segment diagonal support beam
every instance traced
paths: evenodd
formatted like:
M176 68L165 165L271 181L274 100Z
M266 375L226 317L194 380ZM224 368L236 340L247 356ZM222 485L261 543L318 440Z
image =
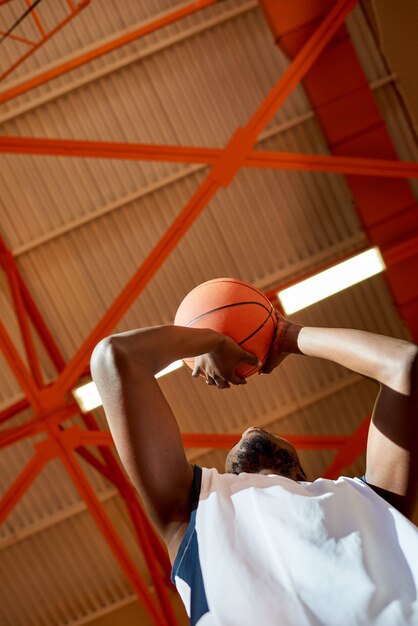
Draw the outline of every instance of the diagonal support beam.
M22 398L22 399L7 407L0 412L0 424L2 424L18 414L29 408L30 404L26 398Z
M3 353L8 364L15 376L26 396L30 404L36 412L40 412L42 408L42 402L41 393L19 353L13 343L3 323L0 320L0 349Z
M86 504L96 523L117 560L128 578L155 626L169 626L170 622L165 617L153 598L140 574L104 510L93 489L79 466L70 449L72 444L77 438L78 429L75 427L62 433L63 437L55 437L56 434L52 428L49 438L36 446L37 453L45 459L59 458L63 464L72 481Z
M20 273L19 272L18 277L20 290L26 309L31 321L39 336L54 366L58 372L65 368L65 361L57 344L49 330L31 294Z
M43 469L47 461L47 460L37 453L35 454L6 492L0 502L0 525L4 523L10 513Z
M358 2L358 0L339 0L321 24L301 49L281 78L277 86L265 100L250 120L246 127L250 133L258 135L264 128L292 91L298 85L309 70L314 64L324 49L336 34L339 29Z
M5 245L5 244L0 234L0 262L6 274L15 309L16 314L20 329L21 337L22 337L31 374L36 385L40 389L43 385L43 381L40 360L35 347L28 319L25 305L22 293L20 288L19 273L15 259Z
M157 270L216 192L219 187L208 178L192 198L150 254L143 264L130 280L121 293L86 340L58 378L54 386L61 393L71 389L78 379L81 372L88 362L92 351L95 345L112 330L137 298Z
M112 481L118 488L127 505L139 543L142 547L144 543L150 543L153 551L159 562L163 571L171 585L170 578L171 566L166 551L162 548L160 540L143 511L140 505L135 491L123 472L114 455L109 448L107 441L105 446L99 446L98 448L107 466L112 473ZM87 413L82 416L85 425L91 430L100 431L99 426L92 413Z
M127 481L112 452L106 447L113 444L109 433L101 433L95 420L91 414L81 416L89 430L85 432L78 428L64 429L58 422L66 420L75 413L79 412L78 406L71 400L67 406L55 411L46 421L43 417L37 417L26 424L17 428L5 430L0 435L0 447L4 447L27 437L44 431L55 423L59 430L62 441L86 461L115 485L126 502L139 542L150 570L160 603L171 624L175 624L175 619L173 614L166 587L171 587L170 576L171 566L155 532L138 503L134 490ZM11 254L4 244L2 251L15 270L21 292L30 316L58 370L63 369L65 363L46 325L31 296ZM101 462L85 448L80 446L83 442L87 445L98 445L105 463ZM17 403L9 416L9 411L4 411L1 418L5 419L14 414L16 410L22 410L22 403ZM23 404L26 409L29 404L26 399ZM161 567L162 575L157 565Z

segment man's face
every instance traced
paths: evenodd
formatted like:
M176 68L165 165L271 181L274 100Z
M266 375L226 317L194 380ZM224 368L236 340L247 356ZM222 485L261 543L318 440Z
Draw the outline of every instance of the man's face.
M287 440L256 427L251 427L243 433L238 443L229 451L225 465L225 472L237 474L242 472L253 473L276 474L296 480L306 480L306 476L300 464L296 450Z

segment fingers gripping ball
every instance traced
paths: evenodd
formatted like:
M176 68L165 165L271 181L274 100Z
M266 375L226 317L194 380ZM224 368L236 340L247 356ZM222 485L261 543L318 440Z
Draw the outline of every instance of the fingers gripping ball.
M182 301L175 316L174 325L198 328L209 328L230 337L244 349L256 355L264 365L277 328L277 317L273 306L263 293L252 285L238 279L228 278L218 278L201 284L194 288ZM237 375L245 378L254 374L262 367L241 363L236 371ZM190 358L183 360L190 368L194 369L194 358Z

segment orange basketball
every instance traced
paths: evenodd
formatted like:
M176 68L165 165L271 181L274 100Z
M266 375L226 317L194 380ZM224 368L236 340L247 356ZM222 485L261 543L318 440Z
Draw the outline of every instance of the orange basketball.
M194 288L182 301L177 311L174 322L175 325L199 328L209 328L228 336L246 350L256 355L263 364L266 360L270 347L275 336L277 325L277 317L273 306L264 294L252 285L241 280L230 278L218 278L203 283ZM243 362L237 369L237 374L245 378L257 372L259 368ZM194 358L190 358L183 360L192 370L194 366Z

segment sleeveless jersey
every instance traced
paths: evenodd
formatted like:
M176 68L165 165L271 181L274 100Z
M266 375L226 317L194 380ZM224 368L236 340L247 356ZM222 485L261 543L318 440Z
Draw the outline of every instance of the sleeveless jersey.
M220 474L214 469L196 467L194 479L196 498L189 525L173 565L172 578L182 598L193 626L334 626L338 623L344 626L418 626L418 529L361 480L342 477L335 481L324 479L299 483L278 475L242 474Z

